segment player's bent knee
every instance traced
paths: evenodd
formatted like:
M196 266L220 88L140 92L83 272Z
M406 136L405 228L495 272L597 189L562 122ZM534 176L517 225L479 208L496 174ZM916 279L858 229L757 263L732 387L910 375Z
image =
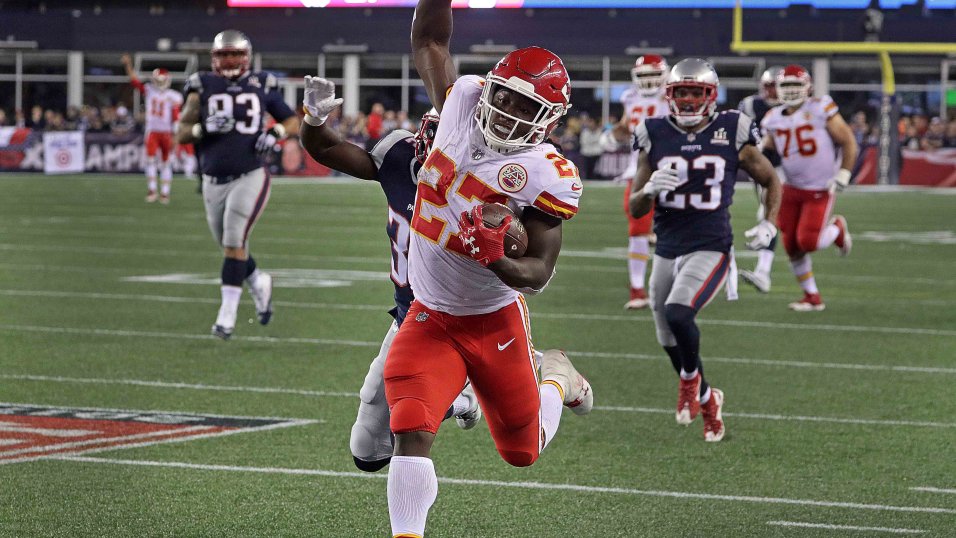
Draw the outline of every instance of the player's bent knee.
M433 434L435 433L429 425L429 412L427 408L420 400L412 398L403 398L392 404L391 409L390 426L393 433L400 434L419 432L426 431Z
M527 467L532 465L538 458L539 454L537 451L533 452L522 450L511 450L499 449L499 453L503 460L514 467Z
M664 310L666 320L669 327L674 328L680 328L689 326L694 324L694 319L696 315L696 311L691 307L679 304L667 304Z

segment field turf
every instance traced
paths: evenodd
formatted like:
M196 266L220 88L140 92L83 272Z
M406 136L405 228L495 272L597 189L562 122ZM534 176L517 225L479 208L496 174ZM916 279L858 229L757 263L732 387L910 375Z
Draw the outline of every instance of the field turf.
M704 444L700 419L688 428L675 425L676 378L656 340L650 313L622 311L627 293L621 189L588 184L578 217L567 224L557 275L545 293L529 300L537 348L565 348L595 389L596 410L587 418L565 413L558 436L532 468L512 469L499 458L484 424L468 432L446 423L433 450L441 490L427 522L429 537L649 536L658 537L879 536L897 534L956 537L956 272L956 196L927 192L848 192L835 204L855 233L855 250L844 260L833 249L814 255L814 270L828 309L819 313L793 313L786 306L801 295L782 253L777 254L772 292L763 296L742 284L739 302L716 299L700 316L704 364L711 383L725 391L727 435L720 444ZM245 293L235 337L227 343L207 335L218 309L220 256L211 238L193 182L176 179L171 206L143 203L145 180L132 177L1 175L0 182L0 403L300 419L308 422L283 428L0 464L0 536L389 536L384 470L371 476L355 470L347 447L361 382L388 327L391 298L385 200L376 183L278 182L250 247L262 269L276 273L276 314L270 326L254 325L251 299ZM738 245L754 219L754 195L742 188L733 209ZM0 416L0 442L19 433ZM739 266L750 269L755 257L739 251Z

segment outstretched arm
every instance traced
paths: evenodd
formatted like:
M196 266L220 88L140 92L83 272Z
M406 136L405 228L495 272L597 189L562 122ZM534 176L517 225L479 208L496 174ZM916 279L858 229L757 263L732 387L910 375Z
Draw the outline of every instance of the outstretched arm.
M335 97L334 84L324 78L307 76L305 80L305 91L303 106L306 113L301 132L301 144L311 157L321 164L333 169L362 179L371 180L377 179L377 168L370 154L363 149L347 141L325 123L328 115L341 105L343 100Z
M132 67L131 57L127 54L123 54L121 60L127 75L130 79L131 85L141 93L145 94L145 86L138 78Z
M424 84L431 102L440 113L442 109L447 91L457 78L457 73L451 57L449 45L453 27L451 0L420 0L416 8L412 24L411 41L413 55L416 68Z

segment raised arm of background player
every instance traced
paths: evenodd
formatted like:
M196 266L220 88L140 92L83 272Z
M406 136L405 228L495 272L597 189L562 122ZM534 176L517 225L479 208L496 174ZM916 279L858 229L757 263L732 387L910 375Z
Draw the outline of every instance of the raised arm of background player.
M424 84L430 100L434 107L441 113L448 90L458 77L452 58L449 47L453 26L451 0L420 0L415 10L412 26L411 41L413 55L416 68Z
M782 191L781 184L770 161L753 145L747 144L739 151L739 166L747 172L756 183L767 189L766 204L767 208L765 218L771 224L776 222L780 204ZM667 174L658 174L658 178L652 180L652 176L661 171L652 171L646 151L642 151L639 156L637 173L632 185L629 201L630 214L637 219L649 212L657 195L663 192L673 191L677 184L668 184Z
M139 79L133 69L131 57L127 54L123 54L121 58L126 73L130 80L131 85L142 94L145 94L145 86Z
M306 114L301 131L301 144L308 154L319 163L330 168L361 179L370 180L378 180L378 169L370 153L344 139L333 129L328 126L325 121L330 113L342 103L342 98L335 99L334 84L323 78L306 76L305 81L305 93L304 106Z

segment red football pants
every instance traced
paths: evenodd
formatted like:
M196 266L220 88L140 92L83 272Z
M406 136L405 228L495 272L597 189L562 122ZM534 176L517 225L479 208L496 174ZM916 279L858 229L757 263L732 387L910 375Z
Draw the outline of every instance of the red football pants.
M783 236L785 250L791 258L797 258L805 254L816 250L820 234L829 218L833 203L834 197L830 192L799 189L788 185L784 185L781 204L778 216L778 227Z
M148 157L154 157L160 150L162 157L162 162L168 160L171 150L173 146L171 133L165 132L151 132L147 134L146 143L146 153Z
M516 302L492 313L472 316L454 316L429 309L417 301L413 302L387 356L384 373L386 395L391 414L390 425L395 434L422 431L436 433L449 407L469 377L477 396L499 454L510 465L528 466L538 458L541 436L537 368L530 339L529 317L522 297Z
M629 180L624 191L624 211L627 216L628 222L629 237L649 235L652 231L653 223L654 208L652 203L651 209L648 213L639 218L634 218L630 215L629 204L629 197L631 189L631 180Z

